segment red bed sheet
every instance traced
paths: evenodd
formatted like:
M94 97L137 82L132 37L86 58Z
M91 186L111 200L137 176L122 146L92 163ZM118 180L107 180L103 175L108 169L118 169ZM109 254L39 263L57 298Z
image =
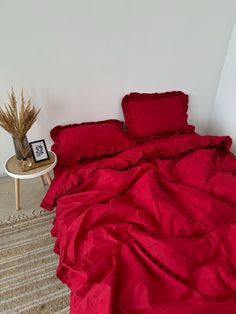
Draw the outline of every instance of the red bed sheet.
M56 215L51 233L56 238L55 251L60 257L56 275L71 289L71 313L86 314L130 313L157 314L213 313L218 314L236 313L236 157L229 151L232 140L228 137L201 136L195 133L169 137L140 144L112 157L77 164L56 176L41 206L50 210L56 205Z

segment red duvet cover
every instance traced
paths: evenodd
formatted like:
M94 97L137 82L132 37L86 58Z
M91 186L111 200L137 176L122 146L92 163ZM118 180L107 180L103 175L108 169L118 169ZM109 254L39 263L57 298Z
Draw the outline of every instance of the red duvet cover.
M71 288L71 314L106 314L110 313L141 314L165 314L206 313L223 314L236 313L236 159L229 151L231 139L227 137L200 136L196 134L188 134L169 137L140 144L114 156L80 163L68 169L55 179L41 205L49 210L56 204L56 214L52 234L56 238L55 251L60 257L56 275Z

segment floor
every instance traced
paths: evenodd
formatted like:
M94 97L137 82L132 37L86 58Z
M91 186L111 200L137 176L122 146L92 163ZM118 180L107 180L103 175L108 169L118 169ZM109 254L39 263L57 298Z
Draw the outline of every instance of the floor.
M29 215L33 212L31 210L40 211L40 203L48 189L48 185L44 186L42 184L40 178L30 179L24 180L20 180L20 202L21 206L20 210L16 211L15 206L15 198L14 179L9 177L0 177L0 221L3 222L9 219L10 216L15 215Z

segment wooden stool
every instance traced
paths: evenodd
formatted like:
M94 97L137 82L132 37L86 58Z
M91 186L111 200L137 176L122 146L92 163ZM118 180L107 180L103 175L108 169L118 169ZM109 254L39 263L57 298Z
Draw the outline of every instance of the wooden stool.
M49 156L51 160L52 158L52 163L45 165L43 165L37 168L29 170L24 172L24 171L19 170L18 161L15 155L11 157L6 161L5 166L5 170L7 174L15 179L15 192L16 210L20 210L20 179L30 179L38 177L40 177L43 185L45 185L45 179L49 186L51 183L51 179L49 173L55 166L57 162L57 158L55 154L53 152L49 152Z

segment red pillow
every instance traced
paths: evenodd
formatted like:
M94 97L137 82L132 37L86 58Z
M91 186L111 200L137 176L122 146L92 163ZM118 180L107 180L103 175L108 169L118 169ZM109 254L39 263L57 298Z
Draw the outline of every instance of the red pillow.
M188 97L189 96L180 91L174 91L172 92L146 94L132 93L124 97L122 101L122 107L127 128L129 135L134 138L141 138L161 134L180 132L188 132L194 130L194 126L188 125L187 121Z
M91 158L104 155L117 153L121 151L134 146L135 142L128 139L122 129L122 122L118 120L107 120L105 121L93 122L61 126L57 126L51 130L50 134L54 142L52 149L56 154L58 158L58 164L63 165L69 165L83 158Z

